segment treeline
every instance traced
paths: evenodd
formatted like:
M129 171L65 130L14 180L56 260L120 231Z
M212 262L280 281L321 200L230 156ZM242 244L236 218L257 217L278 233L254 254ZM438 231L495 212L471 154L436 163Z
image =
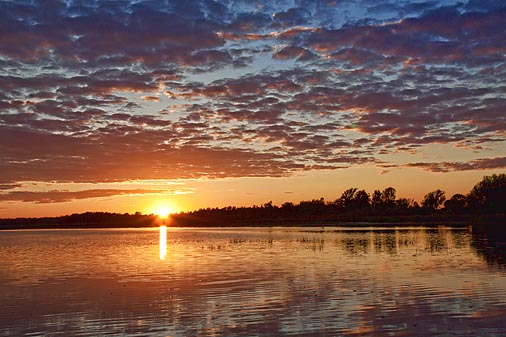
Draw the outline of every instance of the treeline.
M174 214L167 220L160 220L155 214L145 215L138 212L134 214L124 214L101 212L90 212L57 217L4 219L0 219L0 229L25 228L95 228L144 227L157 226L161 223L177 226L220 226L334 224L345 222L402 223L459 223L467 224L478 221L496 221L495 225L506 225L506 174L495 174L490 176L486 176L472 188L468 194L455 194L448 199L444 190L437 189L426 194L420 204L412 199L397 198L395 188L391 187L374 191L370 194L364 190L350 188L344 191L339 198L333 201L326 201L322 198L308 201L302 201L297 204L286 202L279 206L275 205L270 201L260 206L238 207L208 208Z
M271 201L260 206L246 207L240 207L208 208L190 212L183 212L173 216L174 225L189 226L223 225L268 224L327 223L339 221L356 222L422 222L426 221L437 222L467 222L474 219L504 219L506 212L506 174L495 174L491 176L486 176L478 183L472 189L467 195L461 194L455 194L447 199L445 191L438 189L427 193L420 204L412 199L402 198L397 198L395 188L389 186L383 190L375 190L371 195L367 191L356 188L350 188L344 191L339 198L333 201L326 201L322 198L298 203L285 202L280 206L273 205Z
M154 215L145 215L138 212L131 214L126 213L122 214L105 212L85 212L87 213L77 214L55 217L29 218L0 219L0 229L12 229L35 228L113 228L136 227L148 227L157 225L158 217Z

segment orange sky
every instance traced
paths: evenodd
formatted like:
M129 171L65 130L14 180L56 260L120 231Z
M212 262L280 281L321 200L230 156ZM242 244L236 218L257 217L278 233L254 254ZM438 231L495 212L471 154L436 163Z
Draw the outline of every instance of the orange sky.
M455 193L467 193L485 175L492 175L493 171L480 171L449 173L432 173L413 168L400 169L395 172L382 173L376 168L361 167L334 171L321 171L307 172L284 178L233 178L194 180L140 182L131 182L123 184L115 184L115 188L123 188L135 191L131 184L144 185L150 189L154 188L167 191L159 193L120 195L105 197L74 199L68 201L40 203L12 201L2 203L0 217L39 216L55 216L88 211L124 212L133 213L137 211L147 214L154 213L164 207L174 212L194 210L200 208L213 207L261 205L270 201L277 205L288 201L296 203L300 201L323 198L328 201L333 201L338 198L344 190L350 187L358 187L371 193L376 189L383 189L390 186L397 188L397 197L413 198L420 203L424 194L438 188L445 190L448 198ZM75 189L82 190L81 186L73 184Z

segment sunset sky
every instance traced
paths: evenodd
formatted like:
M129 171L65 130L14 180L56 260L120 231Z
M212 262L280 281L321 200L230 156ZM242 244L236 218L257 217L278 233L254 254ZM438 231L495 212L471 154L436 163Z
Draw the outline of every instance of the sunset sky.
M397 196L420 200L424 194L439 187L449 195L468 192L483 176L506 171L506 2L490 0L426 1L393 0L281 1L0 1L0 217L47 216L94 211L150 213L163 206L175 211L211 207L260 205L272 200L274 204L324 197L328 201L337 199L345 188L356 187L371 192L391 186L397 188Z

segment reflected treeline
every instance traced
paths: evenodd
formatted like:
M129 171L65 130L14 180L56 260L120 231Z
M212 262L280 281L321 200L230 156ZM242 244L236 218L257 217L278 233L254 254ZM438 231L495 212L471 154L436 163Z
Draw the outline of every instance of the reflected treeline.
M335 244L346 252L353 255L382 254L396 255L408 250L415 255L419 253L437 253L452 249L460 249L470 246L470 237L468 228L455 228L439 227L437 228L426 228L403 230L396 229L388 230L354 231L344 231L336 232L340 235L335 240Z
M472 247L475 249L477 254L486 260L489 265L493 267L498 267L501 269L506 269L506 232L504 229L504 223L499 227L489 227L485 228L482 226L473 227L472 236Z
M347 253L354 256L362 256L372 254L381 254L396 255L408 252L414 256L424 254L437 254L456 249L471 249L478 256L487 262L489 266L495 268L506 269L506 231L502 230L505 226L492 227L480 226L470 226L466 228L451 228L443 226L435 228L387 229L383 230L365 230L333 231L338 236L333 239L334 246ZM319 237L303 237L295 240L299 243L315 246L315 241L323 248L324 243L332 247L332 243ZM304 231L318 235L325 232L319 231Z

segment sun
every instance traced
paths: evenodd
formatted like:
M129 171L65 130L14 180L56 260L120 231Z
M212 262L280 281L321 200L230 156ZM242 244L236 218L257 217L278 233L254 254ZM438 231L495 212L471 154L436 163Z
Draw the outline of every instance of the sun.
M167 207L163 206L160 206L155 212L156 215L161 218L166 218L171 214L171 210Z

